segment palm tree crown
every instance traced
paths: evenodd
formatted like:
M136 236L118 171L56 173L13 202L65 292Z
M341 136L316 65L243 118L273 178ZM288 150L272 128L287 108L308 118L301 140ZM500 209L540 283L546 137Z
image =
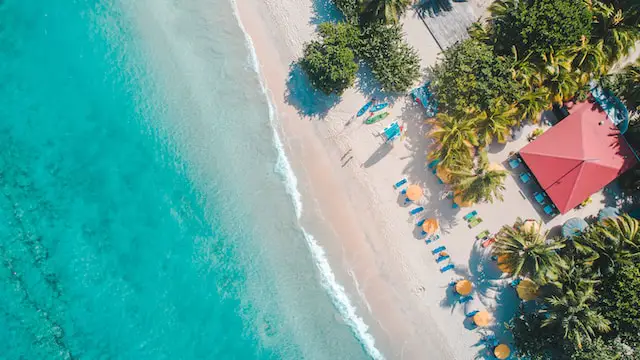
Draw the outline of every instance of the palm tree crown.
M370 21L382 20L385 24L394 24L398 22L400 18L405 12L407 8L411 3L411 0L360 0L362 13L364 18Z
M522 220L518 219L513 227L509 226L503 227L497 236L493 251L494 255L499 256L499 264L510 271L513 276L527 276L539 284L544 284L551 280L557 278L557 273L559 268L564 268L565 264L556 251L565 246L563 239L549 242L545 241L548 232L541 232L541 227L539 223L535 226L527 228Z
M450 169L455 169L461 166L469 166L473 157L473 146L478 146L478 140L475 127L476 119L466 116L453 116L443 113L439 113L436 117L426 121L434 126L428 135L436 141L436 149L430 153L430 158L440 160L440 165Z
M451 175L455 192L460 194L464 202L478 203L484 201L493 202L494 198L502 201L503 199L501 192L505 189L504 180L508 174L506 170L489 164L486 153L484 151L480 153L480 158L476 169L461 169L451 171Z
M517 110L514 106L506 104L502 99L497 99L490 109L480 114L477 118L477 124L479 128L480 135L480 139L483 145L489 145L494 139L501 143L506 143L508 137L511 131L511 127L517 122L515 117Z

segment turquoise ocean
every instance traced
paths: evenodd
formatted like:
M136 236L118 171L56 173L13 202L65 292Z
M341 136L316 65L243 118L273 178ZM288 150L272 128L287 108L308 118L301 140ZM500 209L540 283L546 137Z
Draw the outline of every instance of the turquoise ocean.
M0 334L2 359L350 359L382 358L366 326L335 277L317 241L300 226L301 202L296 183L275 130L276 122L259 76L251 45L236 17L233 2L221 0L0 0Z

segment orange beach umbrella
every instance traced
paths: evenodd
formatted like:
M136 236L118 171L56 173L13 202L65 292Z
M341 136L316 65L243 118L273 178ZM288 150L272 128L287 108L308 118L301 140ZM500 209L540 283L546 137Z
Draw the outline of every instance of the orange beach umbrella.
M461 295L465 296L471 293L472 289L472 283L468 280L464 279L466 280L461 280L456 283L455 288L456 292Z
M509 346L505 344L499 344L494 350L494 355L499 359L507 359L509 356L511 351L510 350Z
M436 233L434 232L437 231L439 227L437 219L431 218L425 221L422 226L424 232L430 234Z
M490 322L492 318L490 314L485 310L484 310L477 313L473 316L473 320L476 325L480 327L486 327Z
M406 194L407 198L412 201L416 201L422 197L423 193L422 189L417 185L409 185L407 189Z

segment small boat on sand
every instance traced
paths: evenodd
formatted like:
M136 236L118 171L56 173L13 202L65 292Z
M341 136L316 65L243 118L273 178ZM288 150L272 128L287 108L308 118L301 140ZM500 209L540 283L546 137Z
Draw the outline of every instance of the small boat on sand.
M362 116L373 104L375 100L376 99L372 99L363 106L362 106L360 110L358 111L357 116L358 117Z
M384 113L380 113L365 120L365 124L373 124L382 120L386 118L389 114L389 112L382 112Z
M390 104L386 102L384 103L377 104L373 106L372 106L370 110L372 113L375 112L376 112L385 108Z

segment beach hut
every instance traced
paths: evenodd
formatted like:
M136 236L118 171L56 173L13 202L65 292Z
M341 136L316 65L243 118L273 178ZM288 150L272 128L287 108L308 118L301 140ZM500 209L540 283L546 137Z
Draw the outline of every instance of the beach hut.
M429 234L433 234L437 231L439 227L438 222L437 220L433 218L429 218L423 223L422 228L425 233Z
M409 185L406 191L406 195L409 200L414 201L418 200L422 197L423 193L422 189L417 185Z
M536 283L529 279L523 279L517 286L516 290L519 298L525 301L530 301L536 299L538 295L539 287Z
M470 294L472 290L473 286L471 282L468 280L464 279L457 282L456 281L455 287L455 291L459 294L465 296Z
M473 316L473 320L476 325L480 327L484 327L488 326L492 319L491 315L485 310L482 310Z
M613 207L605 207L599 211L598 216L599 221L603 221L605 219L610 218L614 218L618 217L619 214L617 209Z
M470 201L464 201L460 192L456 192L455 194L454 192L454 203L458 205L460 207L468 207L474 204Z
M565 237L570 238L577 235L586 229L588 226L587 222L581 218L576 217L568 220L563 224L562 229L562 235Z
M497 358L502 360L507 359L510 355L511 352L509 346L505 344L501 344L497 346L496 346L494 350L494 354Z
M506 260L508 259L507 255L500 255L497 259L497 265L500 270L504 273L511 273L512 271L511 267L507 264Z

